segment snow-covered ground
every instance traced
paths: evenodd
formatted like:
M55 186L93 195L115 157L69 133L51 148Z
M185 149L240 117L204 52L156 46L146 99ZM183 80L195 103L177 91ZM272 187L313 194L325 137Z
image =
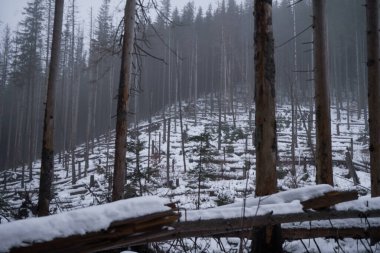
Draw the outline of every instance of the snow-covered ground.
M207 209L225 204L240 205L247 196L254 194L255 186L255 150L252 136L254 124L254 112L250 124L248 107L238 101L235 105L235 121L232 113L222 113L222 125L221 148L218 150L218 114L217 101L214 101L213 112L209 97L198 100L195 110L193 105L185 104L183 126L189 141L185 142L186 160L186 171L185 173L181 148L181 137L178 113L171 117L169 176L170 188L167 184L167 142L163 140L164 128L162 113L153 117L152 121L156 126L150 128L150 139L155 142L156 153L148 152L149 129L148 122L139 122L138 126L131 126L128 142L141 145L138 160L135 150L128 152L126 196L160 196L177 203L181 210ZM84 170L84 144L76 148L76 172L78 179L76 183L72 184L70 163L65 168L56 156L54 179L54 197L51 204L51 213L59 213L108 202L110 198L110 190L109 183L112 179L113 155L114 138L109 140L109 147L106 142L106 137L102 136L95 144L94 150L90 155L89 168L86 176ZM358 120L355 114L350 117L350 127L348 127L346 111L341 111L341 119L337 121L336 110L332 107L332 133L334 168L334 186L345 189L357 189L361 195L369 195L370 177L367 170L369 161L367 140L364 134L365 125L363 117ZM315 184L315 170L310 147L307 146L306 133L302 120L306 118L305 123L307 125L308 108L302 106L302 115L298 115L297 126L296 175L290 174L291 162L291 106L283 105L277 107L278 152L279 159L278 172L278 187L281 191ZM0 222L4 223L19 218L31 217L37 201L40 161L33 163L33 180L25 182L25 186L21 189L21 168L0 174L0 197L4 202L4 207L0 207ZM353 180L346 177L348 171L345 165L345 150L353 148L353 159L361 185L354 186ZM305 246L300 241L285 243L285 249L291 252L305 252ZM356 252L356 240L343 240L337 249L346 248L348 252ZM317 243L330 250L321 252L333 252L338 243L318 238ZM191 138L205 133L209 134L210 141L208 146ZM236 249L241 240L223 239L230 249ZM205 241L197 243L208 245L218 253L218 243ZM199 151L201 144L204 152L201 168L199 165ZM166 119L171 115L175 107L173 106L165 111ZM311 240L309 252L319 252ZM90 187L90 176L94 177L94 185ZM312 133L314 146L315 144L315 128ZM363 249L364 246L359 243L357 247ZM195 121L194 110L198 114ZM164 248L170 244L165 244L160 246ZM3 177L7 177L5 186ZM148 154L150 156L148 169ZM192 239L186 242L193 243ZM339 122L339 134L337 127Z

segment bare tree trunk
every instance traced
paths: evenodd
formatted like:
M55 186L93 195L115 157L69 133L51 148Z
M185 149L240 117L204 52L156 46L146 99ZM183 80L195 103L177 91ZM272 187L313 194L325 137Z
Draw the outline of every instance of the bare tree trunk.
M181 141L181 145L183 161L184 171L186 174L186 157L184 141L185 141L184 138L183 121L182 114L182 104L181 87L179 81L177 85L178 87L177 91L178 93L178 98L179 116L180 123ZM181 75L180 74L182 70L181 67L178 55L178 51L177 53L177 75L179 80L181 79Z
M93 60L91 56L92 44L92 35L93 31L92 18L92 9L91 7L90 18L90 45L89 76L89 90L88 103L87 120L86 131L85 152L85 158L84 156L85 162L85 176L87 176L87 171L89 167L89 156L91 132L92 112L92 108L93 108L92 104L93 96L93 92L94 88L92 87L94 82L92 76L93 72L92 67L93 69Z
M316 171L317 169L316 182L319 184L328 184L333 185L332 160L330 113L329 89L327 82L328 70L327 66L326 53L325 26L325 8L326 0L313 0L313 15L314 36L315 84L315 99L316 121Z
M348 62L349 61L348 57L349 53L347 48L345 55L346 55L345 64L345 84L346 92L347 106L346 110L347 114L346 118L347 122L347 130L350 130L350 115L351 117L350 101L351 97L350 96L349 77L348 78L349 73Z
M368 100L369 122L369 127L370 143L369 147L370 155L371 179L371 193L372 197L380 196L380 109L380 94L379 71L379 62L378 58L379 56L378 13L378 0L366 0L367 14L367 55L368 77Z
M276 161L277 163L277 142L276 131L275 108L275 73L274 50L274 43L272 21L272 0L256 0L254 4L255 22L255 31L254 35L255 51L255 90L256 112L255 118L256 126L256 195L261 196L268 195L277 192ZM282 252L282 244L280 226L268 226L259 229L254 235L252 246L252 252Z
M256 147L257 151L256 162L257 166L256 181L256 195L261 196L271 194L277 191L276 165L277 159L277 143L276 132L275 109L275 75L274 52L274 43L272 27L272 1L258 0L255 3L255 68L255 85L256 115L255 119L256 125Z
M72 26L71 51L70 55L71 61L70 59L72 69L71 70L71 80L72 90L71 115L71 129L70 144L71 156L72 184L76 184L77 178L75 167L75 144L77 132L77 107L79 96L79 83L80 82L76 83L75 76L75 68L76 70L74 53L75 47L75 0L72 0Z
M130 0L126 2L124 17L124 34L121 66L119 86L117 112L116 132L115 145L115 158L113 180L113 185L112 200L115 201L122 199L124 195L125 172L126 154L127 121L127 109L128 95L131 77L132 55L134 39L135 9L136 1L134 0Z
M56 79L58 74L61 37L64 4L64 0L56 0L55 7L54 23L50 65L45 113L44 121L43 142L41 164L40 186L39 190L38 209L38 216L44 216L49 215L49 207L51 196L51 187L53 178L54 162L53 143L54 145L54 112L55 90Z
M108 121L107 139L106 142L106 171L107 177L109 174L109 170L110 144L112 136L112 104L113 90L114 66L112 58L111 61L111 67L109 79L109 102Z
M221 123L222 117L222 112L221 95L221 91L219 91L218 100L218 150L221 150L221 140L222 132L221 134L222 128L222 121Z
M168 118L168 123L167 142L167 148L166 159L167 165L166 167L167 171L167 187L170 187L170 174L169 176L170 168L170 132L171 118Z
M296 175L295 160L295 155L296 137L295 130L296 126L295 122L296 112L295 98L295 94L294 87L296 82L292 83L292 81L290 85L291 101L291 129L291 157L292 161L291 168L291 172L292 176L295 176Z

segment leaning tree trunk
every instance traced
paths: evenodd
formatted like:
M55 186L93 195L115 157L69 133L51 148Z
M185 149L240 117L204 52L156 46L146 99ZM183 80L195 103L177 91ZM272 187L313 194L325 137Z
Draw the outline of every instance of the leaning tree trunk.
M327 69L325 32L325 8L326 0L313 0L313 15L314 39L315 83L315 99L316 121L316 171L317 169L316 182L319 184L328 184L333 185L332 160L330 113L329 89L327 82L327 78L328 74Z
M134 36L135 12L136 0L128 0L125 7L124 20L124 35L122 51L122 55L120 76L118 96L116 128L115 149L115 159L114 168L113 185L112 200L115 201L122 199L124 194L125 173L126 153L127 122L127 108L129 85L131 78L132 55Z
M277 154L276 122L275 117L275 73L274 50L274 43L272 21L272 0L256 0L254 5L255 21L255 32L254 36L255 48L255 88L256 116L255 118L256 126L256 196L268 195L277 192L277 186L276 168ZM254 234L252 249L253 252L282 252L282 244L280 226L266 226L258 229Z
M54 157L53 148L54 138L53 140L54 132L54 112L55 90L56 79L58 74L61 38L64 3L64 0L56 0L54 22L52 46L51 53L51 58L48 83L44 122L42 155L41 162L41 168L40 183L38 205L38 216L44 216L49 215L49 207L51 196L51 190L54 168Z
M367 14L367 58L368 74L368 94L369 126L370 146L369 144L370 156L371 178L371 193L372 197L380 196L380 109L380 95L379 72L379 60L378 62L379 53L378 16L378 0L366 0Z

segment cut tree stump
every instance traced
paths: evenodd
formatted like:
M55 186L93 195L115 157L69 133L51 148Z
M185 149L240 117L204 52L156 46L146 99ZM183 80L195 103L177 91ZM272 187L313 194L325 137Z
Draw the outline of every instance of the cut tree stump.
M358 199L358 192L354 190L352 191L333 191L325 193L323 196L318 197L303 201L300 203L303 205L303 209L310 209L319 210L326 209L336 204L340 203L354 200Z

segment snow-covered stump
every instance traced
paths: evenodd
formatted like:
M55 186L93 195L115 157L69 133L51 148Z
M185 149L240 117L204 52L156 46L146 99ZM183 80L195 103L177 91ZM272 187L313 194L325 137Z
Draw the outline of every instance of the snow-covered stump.
M178 219L178 215L173 208L168 206L168 202L164 199L157 197L148 196L119 201L107 204L82 209L40 218L34 218L7 223L0 226L0 252L92 252L102 250L119 248L132 243L137 239L141 240L141 237L165 231L164 227L169 226Z

